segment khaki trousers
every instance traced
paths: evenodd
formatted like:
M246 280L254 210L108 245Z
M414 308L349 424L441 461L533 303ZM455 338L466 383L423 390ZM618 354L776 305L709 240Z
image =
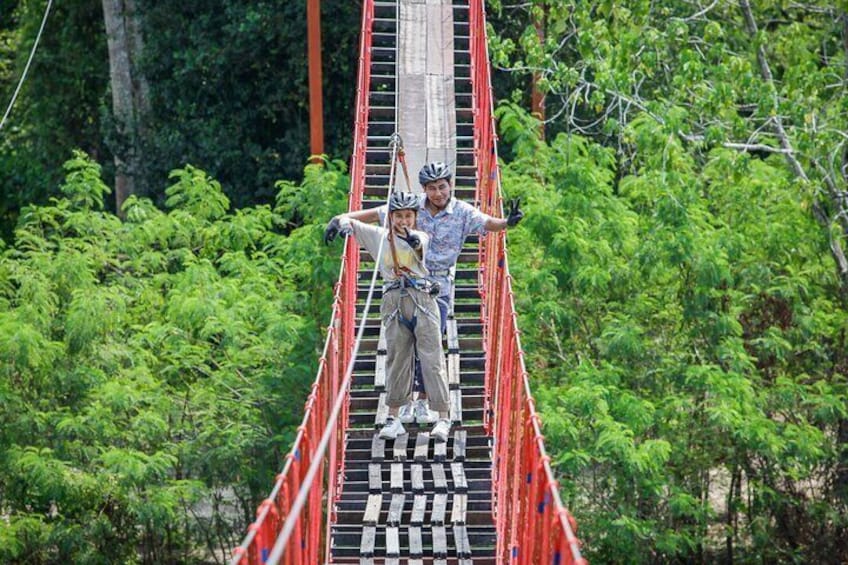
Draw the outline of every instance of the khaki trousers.
M385 331L387 355L386 368L387 373L386 402L389 408L399 408L411 399L412 388L414 352L416 347L421 365L424 388L428 396L430 409L442 412L449 411L449 403L445 361L442 347L439 310L434 297L422 291L412 288L393 289L384 293L381 306L381 318ZM402 320L414 323L413 331Z

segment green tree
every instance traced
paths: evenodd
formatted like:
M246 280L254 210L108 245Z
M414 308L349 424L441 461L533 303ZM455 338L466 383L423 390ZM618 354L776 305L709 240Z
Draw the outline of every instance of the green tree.
M309 151L305 5L281 1L250 3L227 0L183 2L139 0L136 4L145 49L137 58L138 70L150 83L150 108L136 142L137 193L162 206L169 172L176 166L194 162L217 179L236 208L275 202L274 183L281 178L299 178ZM5 239L10 241L17 214L27 204L43 204L58 193L63 164L74 147L81 147L101 164L111 185L115 172L113 154L125 155L129 141L113 116L103 10L98 3L73 1L55 4L37 54L11 120L0 138L0 215ZM361 7L358 2L323 1L325 131L327 152L347 159L350 153ZM14 66L0 59L0 94L10 94L25 63L45 5L34 0L18 0L10 28L0 32L0 52L14 53Z
M111 161L111 155L102 137L100 115L108 81L108 61L104 37L102 13L99 4L90 2L73 1L54 3L36 54L13 110L0 135L0 231L5 239L10 239L20 209L31 203L46 203L49 196L56 196L63 175L62 165L71 155L72 149L79 147L103 162ZM19 80L40 26L46 2L33 0L5 2L1 8L3 26L8 21L18 24L3 35L10 55L8 59L0 58L0 68L8 66L6 71L0 70L0 93L4 112Z
M307 167L305 186L286 183L276 207L258 206L233 211L218 182L191 165L171 172L165 211L158 210L150 200L133 196L126 202L124 222L102 206L110 188L101 180L99 166L81 152L68 162L60 196L44 206L29 206L22 212L13 243L0 254L0 512L8 523L0 535L0 562L148 563L220 561L237 543L284 461L315 373L324 335L315 320L326 318L333 283L307 284L305 264L324 272L338 272L338 254L324 247L319 236L326 217L341 211L348 181L340 164ZM323 193L325 200L298 201L297 212L290 201L293 194Z
M816 224L795 179L779 153L763 159L722 147L699 153L647 114L632 118L622 133L634 144L627 156L576 134L559 133L548 145L533 136L534 120L512 105L498 108L502 137L511 145L516 159L503 168L505 192L526 199L527 220L510 233L511 258L530 369L546 425L545 434L563 480L565 499L578 520L588 559L602 562L829 561L845 559L846 503L838 481L845 450L838 431L845 418L845 309L839 299L839 280L830 260L828 238ZM622 159L627 159L628 174L622 175Z
M529 79L531 72L541 74L540 87L548 93L548 107L553 133L564 131L592 137L619 152L619 177L632 173L637 145L629 135L628 125L635 119L652 119L667 135L680 141L702 162L714 147L725 147L754 156L780 155L797 181L798 196L809 202L811 212L828 238L844 300L848 295L848 260L845 255L848 220L844 198L848 153L845 142L847 129L845 106L846 44L846 6L827 2L787 3L712 2L704 6L678 2L568 2L537 0L519 5L491 2L495 12L523 25L503 29L500 36L492 34L492 59L501 67ZM540 42L530 14L545 18L545 40Z

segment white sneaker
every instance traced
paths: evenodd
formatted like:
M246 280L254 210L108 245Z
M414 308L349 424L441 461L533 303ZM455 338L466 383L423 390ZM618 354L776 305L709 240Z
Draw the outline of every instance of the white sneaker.
M400 435L404 435L406 431L399 419L393 417L389 417L380 432L379 437L383 439L395 439Z
M439 419L438 421L432 429L431 434L436 440L442 442L446 442L450 431L451 425L450 421L447 419Z
M429 409L427 401L422 399L420 399L415 402L414 409L414 419L417 424L432 424L438 421L439 417L438 412Z
M416 422L417 411L417 407L414 401L410 400L406 405L402 406L399 410L399 418L400 422L404 424L408 424Z

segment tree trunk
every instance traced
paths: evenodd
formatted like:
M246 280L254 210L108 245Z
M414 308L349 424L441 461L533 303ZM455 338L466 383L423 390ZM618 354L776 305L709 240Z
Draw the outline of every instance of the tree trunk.
M542 75L538 72L532 73L531 96L531 114L538 118L541 122L539 129L540 139L545 140L545 121L546 117L545 96L538 87L538 82ZM545 20L544 13L540 16L536 11L532 11L532 18L536 33L540 44L544 44L545 38Z
M112 148L116 165L115 194L116 210L120 215L122 206L127 197L137 191L139 180L143 116L147 113L150 104L149 85L137 68L137 62L143 47L141 31L135 0L102 0L108 47L113 109L117 142Z

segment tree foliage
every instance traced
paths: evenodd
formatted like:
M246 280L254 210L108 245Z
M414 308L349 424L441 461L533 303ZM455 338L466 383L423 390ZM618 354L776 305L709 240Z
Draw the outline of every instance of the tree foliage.
M274 203L274 183L280 178L298 178L309 152L309 123L305 5L278 0L252 3L228 0L182 2L141 0L138 4L145 43L140 66L151 86L152 108L141 128L140 194L162 206L169 172L175 167L192 162L216 178L235 207ZM0 140L0 219L5 237L8 241L21 208L57 196L64 162L78 146L100 163L109 182L114 175L113 155L129 141L119 136L111 111L108 56L102 9L98 3L76 0L55 4L25 85ZM327 153L345 158L350 152L354 98L351 94L357 66L360 3L333 0L322 2L324 112ZM43 15L44 3L33 0L11 0L0 4L0 12L14 14L7 29L5 17L0 23L0 54L10 53L8 61L0 56L0 95L6 104L22 71Z
M111 156L101 131L101 114L108 82L108 61L101 9L98 3L74 1L54 3L30 69L13 110L0 135L0 229L4 238L10 239L20 209L31 203L46 203L49 196L56 196L63 176L62 165L70 156L73 148L81 148L102 163L111 162ZM5 1L0 9L0 25L14 22L5 35L10 56L0 64L0 95L4 112L24 69L44 14L45 2L30 0Z
M848 208L844 195L848 181L848 128L846 99L848 16L844 3L820 2L715 2L637 1L622 3L604 1L576 2L537 0L519 5L491 1L494 11L514 25L491 37L494 63L514 74L527 77L534 72L540 76L540 88L546 91L551 132L565 131L587 136L617 149L620 176L639 170L640 146L628 126L635 120L651 120L702 160L717 146L758 155L779 154L798 181L797 190L826 234L841 282L843 299L848 301L848 263L844 249L848 240ZM544 40L540 40L530 16L545 23Z
M839 478L845 447L838 434L847 410L846 311L839 298L839 281L828 255L828 239L809 214L806 197L779 154L763 159L721 147L694 156L687 145L647 115L635 116L623 131L634 146L628 174L621 176L623 154L580 135L561 133L548 145L533 137L532 119L513 105L498 108L502 134L517 157L504 168L505 191L525 198L528 218L510 234L511 259L529 364L546 424L545 433L571 511L577 516L587 557L597 562L831 562L846 558L846 497Z
M5 525L0 531L0 562L144 563L219 561L235 546L284 461L312 381L323 337L318 320L326 319L333 286L325 280L317 285L307 272L311 264L320 272L338 272L338 259L319 242L324 217L341 211L348 180L340 163L307 166L305 184L284 183L278 206L257 206L233 211L218 182L191 165L172 172L165 212L146 199L133 196L125 205L126 221L103 209L104 194L110 190L100 178L99 166L81 152L68 162L61 196L42 206L30 206L22 212L13 243L0 254L0 507ZM324 200L306 200L317 192Z

